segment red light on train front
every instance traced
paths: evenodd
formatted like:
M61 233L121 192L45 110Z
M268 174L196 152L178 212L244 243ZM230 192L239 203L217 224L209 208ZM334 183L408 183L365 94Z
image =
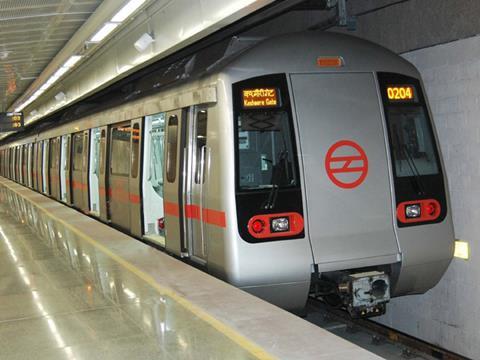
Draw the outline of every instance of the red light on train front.
M265 224L264 221L260 220L256 220L252 222L251 227L252 231L258 234L262 232L265 228Z
M397 207L397 218L402 224L411 223L430 222L434 221L440 217L441 211L441 205L437 200L433 199L427 199L423 200L409 201L400 203Z
M250 219L247 226L249 232L252 237L259 239L276 238L292 236L296 236L302 232L304 228L303 218L301 214L294 212L289 212L287 213L280 213L256 215L251 218Z
M431 202L425 206L425 210L428 215L433 216L434 216L437 211L437 207L435 203Z

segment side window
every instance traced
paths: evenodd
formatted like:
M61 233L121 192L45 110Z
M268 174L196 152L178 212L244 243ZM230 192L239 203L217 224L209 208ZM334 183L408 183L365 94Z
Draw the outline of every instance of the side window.
M129 161L130 157L130 144L131 128L128 124L124 126L115 128L112 128L111 137L111 149L110 153L111 165L111 174L114 175L124 176L128 176L130 171L129 167L130 163Z
M196 127L196 159L195 182L197 184L204 183L205 179L205 158L202 154L203 149L206 145L207 135L207 118L208 118L206 110L201 110L197 112Z
M83 147L85 150L85 154L82 153L82 171L88 171L88 166L89 140L89 132L87 131L86 130L83 134Z
M104 129L101 131L100 144L100 149L99 147L100 155L100 174L104 175L105 163L106 154L105 152L106 132Z
M176 115L171 115L168 120L167 131L168 132L167 139L167 156L166 163L167 169L166 173L167 181L171 183L175 182L176 176L177 150L178 136L179 127L178 124L178 119Z
M140 127L138 123L133 124L132 135L132 162L131 177L133 178L137 178L138 174L139 165L140 149Z
M73 135L73 170L82 170L82 163L83 163L82 159L83 149L83 135L82 133L78 133Z
M48 147L49 151L48 155L49 159L48 162L51 170L52 169L53 169L55 165L55 159L54 159L56 147L56 139L51 139L50 142L50 146Z

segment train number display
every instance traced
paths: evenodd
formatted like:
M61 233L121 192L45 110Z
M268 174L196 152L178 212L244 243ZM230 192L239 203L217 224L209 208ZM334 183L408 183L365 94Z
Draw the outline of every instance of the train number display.
M394 102L399 101L415 101L416 97L415 96L415 90L413 86L409 85L394 85L390 86L387 86L386 90L387 92L387 97L390 101Z

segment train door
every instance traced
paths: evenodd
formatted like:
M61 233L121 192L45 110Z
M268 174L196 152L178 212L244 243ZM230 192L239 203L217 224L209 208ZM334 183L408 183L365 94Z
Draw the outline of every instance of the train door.
M291 80L302 154L305 184L305 194L308 201L307 221L314 259L321 272L340 267L339 262L342 268L360 266L367 258L372 266L374 259L380 264L398 261L398 248L392 222L393 214L386 148L384 128L374 75L367 73L342 73L326 74L299 74L291 75Z
M165 119L166 115L164 112L145 117L144 126L143 150L142 193L143 217L143 233L145 238L164 247L165 243L164 224L165 226L164 213L164 150L165 128Z
M49 163L49 173L48 173L50 180L50 192L52 196L56 199L60 199L60 165L60 137L57 137L50 140Z
M22 184L23 180L22 175L22 164L23 160L22 155L23 155L22 148L21 144L19 147L18 145L16 149L17 155L17 160L16 164L17 168L17 182L21 184Z
M184 217L186 242L189 249L189 254L194 259L206 259L206 248L204 222L203 220L205 196L204 187L206 177L205 173L208 155L207 142L207 109L197 106L191 108L188 114L188 123L186 133L186 137L184 161L185 165L184 188L183 194L184 194L185 213Z
M33 144L29 143L31 144L28 144L28 153L27 157L28 161L27 166L27 172L28 186L31 188L33 188L33 179L32 175L33 169Z
M60 200L64 202L67 202L66 185L66 163L67 157L66 159L67 145L67 135L63 135L60 139L60 161L59 159L60 165L59 163L60 169L59 173L60 179Z
M134 235L140 237L142 236L142 222L141 199L141 154L143 133L142 124L142 119L137 119L131 121L131 145L129 189L130 224L130 232Z
M105 125L105 127L100 128L99 153L99 213L100 219L107 222L109 217L108 212L108 205L109 195L107 189L107 165L108 161L107 157L108 153L107 136L108 129Z
M28 178L27 173L28 173L27 169L28 165L28 144L24 144L21 148L22 148L22 184L24 185L28 185Z
M183 208L182 197L180 193L183 186L183 179L182 156L183 152L182 141L184 131L183 120L184 118L182 110L177 110L166 114L167 120L165 154L165 166L164 199L164 210L166 215L165 228L165 248L170 251L178 255L183 256L187 254L187 250L185 244L183 226Z
M14 181L17 181L18 177L18 169L17 162L18 152L16 147L13 147L12 150L12 160L13 158L12 165L12 172L13 176L12 177Z
M34 189L38 191L40 190L40 179L39 175L40 171L40 157L41 151L40 142L35 142L34 145L34 166L33 175L34 185Z
M89 213L89 190L88 186L89 178L89 155L90 133L88 129L83 132L83 143L82 166L82 175L81 179L82 189L82 193L83 201L82 199L83 207L81 208L85 213Z
M48 139L43 141L42 148L42 178L43 192L48 195L50 193L50 189L48 175L48 166L49 154L49 141Z
M72 144L72 134L62 135L61 165L61 174L60 172L61 180L61 186L62 200L68 204L73 204L72 183Z
M100 143L98 151L99 151L99 166L98 187L99 197L98 201L100 214L100 219L104 221L108 221L109 217L108 210L109 192L107 191L108 187L108 183L107 179L108 175L107 167L108 161L108 145L107 138L108 128L109 127L105 126L100 129Z
M130 230L129 184L131 150L131 124L128 122L114 125L110 129L110 148L109 155L110 164L108 180L109 188L109 207L110 219L112 223L126 230Z
M74 134L73 135L73 144L71 160L72 160L71 173L72 202L74 206L80 209L84 209L83 196L83 190L82 192L83 184L82 180L83 164L83 159L84 145L83 132L79 132Z
M100 136L101 132L99 128L95 128L90 131L91 140L90 143L89 176L89 185L90 207L90 213L96 216L99 216L99 187L100 149Z

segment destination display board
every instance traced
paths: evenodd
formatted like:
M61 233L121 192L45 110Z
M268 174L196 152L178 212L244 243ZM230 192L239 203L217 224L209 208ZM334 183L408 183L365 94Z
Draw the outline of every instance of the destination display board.
M21 130L24 126L24 117L22 112L0 112L0 132L4 132L17 131Z
M280 105L278 89L274 88L258 88L254 89L244 89L242 92L242 98L243 108L266 108L279 107Z

